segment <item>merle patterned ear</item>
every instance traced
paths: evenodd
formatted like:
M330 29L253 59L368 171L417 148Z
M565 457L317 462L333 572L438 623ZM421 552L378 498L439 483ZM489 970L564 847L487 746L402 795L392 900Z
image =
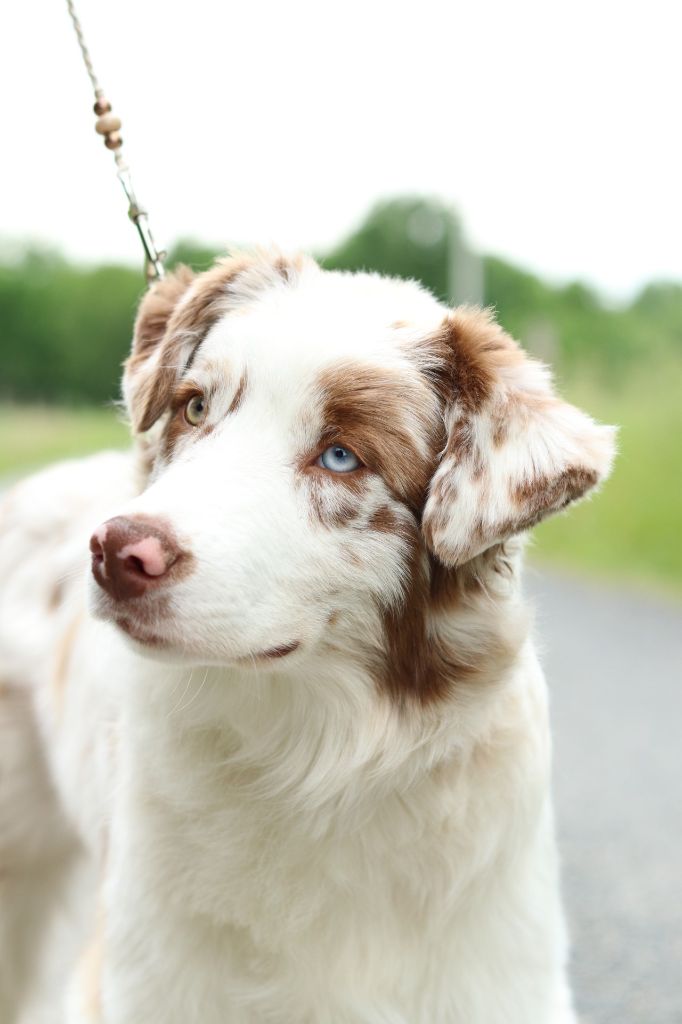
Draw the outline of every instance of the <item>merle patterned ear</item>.
M169 321L180 300L187 291L194 280L194 274L188 267L180 265L160 281L153 284L144 295L139 308L135 324L132 351L125 365L124 376L124 394L134 431L146 431L163 411L165 374L159 358Z
M445 370L439 375L439 387L444 397L447 443L431 482L423 517L423 530L427 545L445 565L460 565L512 535L525 530L583 496L608 476L615 450L615 428L598 425L591 418L555 395L547 368L529 358L484 310L461 308L450 313L435 344Z

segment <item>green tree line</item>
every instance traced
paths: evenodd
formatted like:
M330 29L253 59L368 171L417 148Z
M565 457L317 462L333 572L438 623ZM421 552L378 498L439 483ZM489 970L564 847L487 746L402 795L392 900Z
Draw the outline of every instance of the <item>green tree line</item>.
M502 324L530 348L553 362L566 375L584 366L606 382L619 379L641 361L682 355L682 284L665 282L650 284L626 306L611 308L592 290L579 282L557 287L499 257L467 255L456 215L439 202L416 197L391 199L374 207L362 224L334 249L317 255L329 268L374 270L420 280L441 299L450 300L457 289L457 266L452 255L462 254L477 262L483 289L474 297L495 308ZM120 366L129 348L134 313L144 288L139 270L114 264L83 268L70 263L57 253L32 247L13 259L0 257L0 342L3 352L0 398L7 400L92 403L117 398ZM196 269L205 269L217 253L200 245L185 240L174 247L168 263L187 262Z

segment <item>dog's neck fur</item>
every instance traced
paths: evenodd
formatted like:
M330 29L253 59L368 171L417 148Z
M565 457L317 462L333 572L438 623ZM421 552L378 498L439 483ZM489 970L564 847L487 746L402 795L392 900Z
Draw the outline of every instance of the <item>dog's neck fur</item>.
M200 778L206 772L227 773L248 788L252 799L273 800L280 807L302 803L308 810L334 804L362 781L361 792L370 804L377 797L373 787L403 789L406 775L413 780L456 750L465 756L489 727L502 686L509 687L513 666L527 637L527 616L519 595L520 544L516 541L505 554L505 572L501 574L496 559L480 559L467 568L458 607L428 611L428 629L433 646L445 651L454 665L463 662L475 668L479 657L483 666L473 679L450 678L448 695L425 705L416 697L399 704L386 693L377 693L377 676L388 669L376 667L386 651L368 651L367 635L373 633L366 614L355 621L350 613L331 641L304 655L295 654L269 668L180 667L140 658L136 678L128 683L127 706L130 712L123 732L139 742L142 753L140 771L160 769L158 784L163 790L165 754L173 764L184 754ZM501 663L489 654L490 644L505 651ZM171 801L176 791L174 780L167 787ZM146 728L152 729L154 744L147 743ZM169 745L166 752L158 737L165 736Z
M380 1001L383 987L399 1000L401 964L413 960L412 973L421 977L435 951L460 939L452 920L478 906L476 892L505 885L506 871L546 819L546 770L536 770L547 758L545 729L529 744L528 721L543 721L544 691L540 677L534 685L523 615L519 619L516 577L503 581L496 575L474 598L488 623L497 614L501 629L515 619L519 672L508 665L487 677L473 695L465 685L436 706L398 707L386 694L377 700L376 682L361 658L326 650L270 672L177 668L140 660L125 697L121 735L121 779L110 863L111 893L125 891L139 898L141 927L147 935L162 921L196 936L209 929L211 948L221 950L227 964L245 956L268 976L272 964L297 980L300 1005L319 1007L309 1019L293 1008L291 1019L346 1020L348 979ZM435 625L442 643L451 642L458 629L456 612ZM532 772L539 778L518 812L519 780ZM405 1019L423 1020L421 1003L404 1004ZM253 986L252 970L241 965L234 983ZM485 844L471 846L471 835L484 830ZM384 944L390 935L393 962L386 964ZM471 793L486 793L483 805L471 800ZM317 979L314 965L324 963L326 972ZM452 983L446 977L432 981L436 988ZM433 837L442 831L443 847Z
M507 728L509 704L516 702L515 674L510 661L458 686L454 679L449 697L433 705L401 707L384 694L377 699L376 681L360 648L352 657L352 643L339 651L330 646L274 670L176 667L138 659L138 669L128 683L121 739L132 797L185 816L188 828L211 836L209 821L213 814L238 813L240 831L245 827L243 817L267 823L282 838L323 841L332 834L350 836L378 815L389 843L391 829L402 830L401 814L392 821L384 815L388 800L410 805L410 795L440 776L451 786L451 771L456 763L464 768L482 743L488 742L498 729ZM462 611L432 616L433 641L454 650L460 634L471 645L472 618L478 609L483 624L505 633L510 659L518 659L527 636L526 617L519 601L516 573L504 578L491 566ZM150 819L144 815L137 822L146 831Z

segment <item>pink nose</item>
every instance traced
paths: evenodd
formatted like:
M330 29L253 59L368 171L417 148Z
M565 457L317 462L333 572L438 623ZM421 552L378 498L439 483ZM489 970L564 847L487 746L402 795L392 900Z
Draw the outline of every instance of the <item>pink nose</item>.
M95 531L90 540L90 548L92 555L92 572L97 583L115 599L120 601L139 596L156 586L168 582L169 572L183 554L171 532L160 520L134 516L130 517L117 517L107 521Z

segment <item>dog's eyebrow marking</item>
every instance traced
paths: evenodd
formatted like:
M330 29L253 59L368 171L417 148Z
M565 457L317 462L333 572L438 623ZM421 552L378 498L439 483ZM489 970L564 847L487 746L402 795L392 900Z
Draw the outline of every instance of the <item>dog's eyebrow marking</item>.
M241 405L247 387L248 379L248 374L246 368L241 375L237 389L233 398L227 411L228 415L237 411Z
M171 393L170 404L171 409L175 410L188 401L194 396L201 393L211 394L211 388L202 388L196 380L192 379L181 379Z
M184 376L191 368L195 360L196 356L208 333L210 327L207 327L206 331L202 335L200 339L196 343L189 355L182 370L182 376Z
M393 492L415 511L421 507L436 459L436 436L439 428L437 398L416 373L412 374L409 369L388 368L348 361L329 367L319 377L318 386L322 393L322 415L325 428L320 439L321 447L336 443L346 443L369 468L379 472Z

